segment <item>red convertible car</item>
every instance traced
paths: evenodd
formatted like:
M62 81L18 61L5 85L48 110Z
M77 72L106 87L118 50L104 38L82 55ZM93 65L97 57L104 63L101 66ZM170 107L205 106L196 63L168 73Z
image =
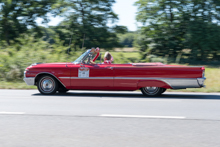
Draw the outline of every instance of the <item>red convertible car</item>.
M94 53L91 49L89 49L73 62L65 63L39 63L33 64L25 69L24 74L24 80L27 85L36 85L41 93L47 95L53 94L57 92L65 92L69 90L103 90L126 91L132 91L140 89L144 95L149 96L156 96L160 95L168 89L178 89L195 88L199 88L204 87L205 73L205 67L194 67L174 65L168 65L160 63L139 63L117 64L109 64L99 63L95 64L90 62Z

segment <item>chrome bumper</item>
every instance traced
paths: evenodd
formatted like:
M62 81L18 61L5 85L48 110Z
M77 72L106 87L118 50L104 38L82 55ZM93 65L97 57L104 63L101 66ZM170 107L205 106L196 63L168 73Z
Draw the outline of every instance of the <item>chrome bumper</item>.
M197 78L197 79L199 86L204 87L205 87L204 82L206 79L206 77L202 77L204 78Z
M30 78L26 78L22 79L26 82L27 85L34 85L35 83L35 77L28 77Z

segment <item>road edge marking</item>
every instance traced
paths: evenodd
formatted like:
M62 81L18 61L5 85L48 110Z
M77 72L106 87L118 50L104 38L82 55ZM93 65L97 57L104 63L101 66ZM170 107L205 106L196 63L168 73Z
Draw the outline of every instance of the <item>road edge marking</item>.
M10 114L15 115L13 114L21 115L26 113L24 112L11 112L1 111L0 114Z
M121 117L126 118L124 117L129 118L151 118L166 119L186 119L186 117L184 116L155 116L141 115L124 115L110 114L102 114L99 116L104 117L119 117L123 118Z

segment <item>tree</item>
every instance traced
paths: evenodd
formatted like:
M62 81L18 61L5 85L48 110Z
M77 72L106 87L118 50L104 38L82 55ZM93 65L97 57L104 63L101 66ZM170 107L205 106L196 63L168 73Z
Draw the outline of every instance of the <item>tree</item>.
M118 34L120 42L123 46L129 47L133 47L133 43L136 36L136 32L127 32L129 33L122 34Z
M220 60L220 26L216 25L218 24L209 23L205 23L207 22L197 20L190 23L188 31L189 31L188 36L187 34L188 45L191 50L191 54L190 58L196 60L202 60L207 61Z
M35 29L35 31L39 32L39 29L37 25L35 20L40 17L44 19L45 23L49 21L46 14L49 12L53 13L52 10L54 4L56 4L57 0L1 0L0 5L0 39L6 41L9 45L11 40L15 40L21 33L25 33L30 27ZM57 10L53 12L57 14Z
M115 0L65 0L64 3L66 5L66 9L63 15L66 19L58 26L53 28L60 36L61 40L65 40L65 44L68 44L70 36L72 35L72 43L75 49L82 47L84 41L84 48L89 48L98 46L102 48L109 49L119 46L118 39L115 32L115 28L119 29L123 31L123 28L117 27L110 28L107 24L111 22L112 24L118 19L116 14L112 11L111 7Z
M125 26L116 26L118 25L115 26L112 28L115 33L118 34L123 34L128 33L128 28Z
M138 10L137 20L143 24L141 32L147 39L143 39L148 46L151 45L152 53L163 56L167 54L171 57L177 57L181 53L183 49L192 49L191 53L193 58L199 60L206 60L208 52L210 53L219 52L219 47L218 49L216 44L215 47L212 45L215 42L220 42L219 38L215 38L211 36L218 36L217 32L219 32L217 24L220 20L219 13L220 15L220 1L214 0L140 0L136 2L136 6L138 6ZM210 30L215 34L210 34L209 31ZM209 40L206 35L206 34L209 33ZM207 40L212 41L213 43L207 42Z

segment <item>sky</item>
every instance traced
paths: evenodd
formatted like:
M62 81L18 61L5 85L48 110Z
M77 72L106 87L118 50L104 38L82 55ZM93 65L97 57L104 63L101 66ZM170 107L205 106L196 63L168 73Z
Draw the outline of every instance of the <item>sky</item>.
M115 13L118 14L118 18L119 18L118 22L115 24L120 25L127 26L129 31L136 31L137 29L137 24L135 18L137 10L137 7L133 4L138 0L116 0L116 3L114 3L112 8ZM46 25L51 26L55 26L59 24L63 19L64 18L58 17L50 17L50 19L51 21ZM40 26L41 19L38 19L37 22Z
M135 31L137 30L137 26L135 18L136 16L137 8L138 7L134 6L134 3L138 0L116 0L116 3L112 6L113 10L117 15L118 13L119 20L117 24L120 25L122 25L127 26L129 31Z

